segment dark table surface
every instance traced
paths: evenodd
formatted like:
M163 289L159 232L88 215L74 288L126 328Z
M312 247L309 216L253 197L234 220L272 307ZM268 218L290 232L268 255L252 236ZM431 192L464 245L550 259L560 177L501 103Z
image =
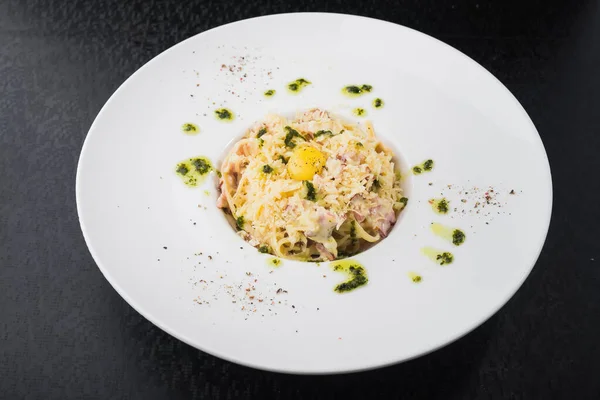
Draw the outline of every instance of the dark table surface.
M139 1L12 1L0 0L0 398L7 399L151 399L326 398L358 394L360 398L445 399L596 399L600 398L600 210L598 206L600 159L600 16L597 1L524 1L518 6L505 1L464 0L358 1L283 1ZM104 279L87 250L79 228L74 193L76 165L87 130L108 96L132 73L152 57L181 40L218 25L253 16L293 11L328 11L364 15L399 23L441 39L475 59L503 82L524 106L539 130L550 159L555 192L552 222L546 245L530 277L508 304L485 324L458 341L425 357L384 369L344 376L292 376L258 371L225 362L187 346L152 325L129 306Z

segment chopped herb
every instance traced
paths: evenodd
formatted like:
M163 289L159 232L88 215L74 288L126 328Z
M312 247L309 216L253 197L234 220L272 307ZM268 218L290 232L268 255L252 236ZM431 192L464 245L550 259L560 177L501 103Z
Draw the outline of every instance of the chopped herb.
M414 274L411 278L413 282L418 283L422 281L422 277L420 275Z
M258 139L259 147L260 148L262 148L264 144L264 140L261 138Z
M287 159L282 155L280 155L279 158L283 164L287 164L288 163L288 159Z
M356 145L356 147L364 147L363 143L359 142L357 142Z
M216 173L219 178L223 177L222 176L222 174L220 170L216 170Z
M366 110L362 108L355 108L353 111L353 113L357 116L362 116L366 115Z
M273 168L270 165L266 164L264 164L262 169L263 173L269 173L273 172Z
M269 253L270 251L270 249L268 245L261 245L258 249L259 252L262 253Z
M243 229L245 223L244 216L238 216L236 220L236 224L239 229Z
M189 171L185 164L178 164L177 167L176 172L181 175L186 175Z
M333 133L329 130L320 130L316 132L314 136L316 138L320 136L325 135L333 136Z
M307 189L306 199L312 201L316 201L316 191L312 182L308 181L303 181Z
M342 90L342 93L348 96L353 97L357 97L363 95L364 93L371 92L372 88L372 86L371 85L363 84L362 86L352 85L345 86Z
M269 260L269 264L270 264L275 267L277 267L281 264L281 260L276 258L271 258L273 259Z
M299 92L301 88L312 83L303 78L300 78L288 84L288 89L293 92Z
M417 175L422 173L423 172L427 172L432 170L434 166L434 161L430 159L427 159L427 160L420 164L413 167L412 169L414 174Z
M436 256L436 260L438 260L440 265L442 265L449 264L453 262L453 256L451 253L447 252L442 252L444 253L439 254Z
M351 223L350 232L351 244L354 245L357 243L356 223L356 221L352 220Z
M339 134L341 134L345 132L345 130L343 129L341 130L340 130Z
M341 259L346 258L352 256L352 254L339 250L338 253L337 259Z
M225 120L232 120L233 118L233 113L229 110L225 108L220 108L222 109L215 110L215 114L218 119Z
M452 243L457 246L462 245L460 244L464 243L466 237L463 231L459 230L460 229L456 229L453 231L452 238Z
M191 123L186 123L182 125L182 128L183 132L190 133L194 133L198 132L199 129L198 128L195 124Z
M260 137L267 133L267 129L265 128L261 128L258 132L256 136L256 138L262 138Z
M373 100L373 104L372 102L374 108L381 108L383 105L384 104L382 99L378 98L377 98Z
M210 171L212 167L209 162L201 158L191 159L192 164L200 174L205 174Z
M266 97L270 97L274 95L276 92L275 90L271 89L270 89L266 91L265 90L264 94Z
M199 157L195 158L190 158L177 164L175 171L181 178L187 186L195 187L199 185L207 176L209 172L213 169L212 165L208 159L203 157Z
M403 204L405 206L407 205L408 199L407 197L404 197L400 198L399 202Z
M374 179L371 187L372 191L374 191L378 190L381 186L381 185L378 179Z
M289 126L287 126L283 129L285 129L287 133L284 142L286 146L286 147L293 148L297 145L292 140L296 137L300 138L304 140L305 140L303 136L298 133L299 132Z
M438 212L444 214L448 213L449 209L449 205L447 200L445 198L440 200L437 203L437 208Z

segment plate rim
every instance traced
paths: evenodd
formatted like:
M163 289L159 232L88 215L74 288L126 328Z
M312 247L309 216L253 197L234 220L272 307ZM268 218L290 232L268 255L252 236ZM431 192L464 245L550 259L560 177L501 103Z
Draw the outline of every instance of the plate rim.
M522 286L535 267L546 242L552 218L553 202L553 188L552 175L548 155L538 130L523 106L508 88L493 74L483 66L467 55L450 45L430 35L400 24L375 18L352 14L321 12L294 12L263 15L239 20L220 25L193 35L160 52L142 65L122 82L106 101L92 122L82 145L78 161L75 182L75 193L78 218L83 237L89 252L101 273L116 292L139 314L166 333L196 349L226 361L265 371L303 375L326 375L354 373L372 370L402 363L430 354L461 339L485 323L509 302ZM273 367L239 359L233 355L222 354L218 351L214 351L179 333L165 325L141 304L135 302L111 275L105 266L100 262L100 258L90 240L82 217L81 202L81 179L82 161L89 150L89 137L111 103L117 96L131 84L132 78L170 51L187 42L220 29L225 29L231 25L256 20L294 16L329 16L359 18L374 23L388 24L408 31L447 49L465 58L467 62L493 79L498 87L506 92L511 100L525 117L530 127L537 135L536 139L543 155L548 180L547 182L550 196L547 200L547 212L542 236L529 266L519 281L495 307L490 308L483 318L466 327L456 334L445 338L435 345L424 351L418 351L408 357L376 363L371 363L363 366L336 370L315 368Z

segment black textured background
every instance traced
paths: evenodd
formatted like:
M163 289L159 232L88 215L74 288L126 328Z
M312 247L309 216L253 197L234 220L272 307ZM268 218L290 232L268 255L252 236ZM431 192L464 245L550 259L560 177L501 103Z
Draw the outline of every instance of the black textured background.
M147 399L330 398L358 394L360 398L409 399L600 399L600 210L598 206L600 161L600 16L597 1L523 1L520 5L498 0L327 1L164 1L0 0L0 398L5 399ZM519 99L538 128L550 158L555 190L553 220L546 245L534 271L516 296L493 318L458 342L425 357L393 367L347 376L290 376L258 371L225 362L196 350L163 333L127 305L102 277L87 250L78 226L74 190L76 163L88 128L106 99L128 76L159 52L203 30L246 17L292 11L331 11L365 15L399 23L437 37L469 55L497 76Z

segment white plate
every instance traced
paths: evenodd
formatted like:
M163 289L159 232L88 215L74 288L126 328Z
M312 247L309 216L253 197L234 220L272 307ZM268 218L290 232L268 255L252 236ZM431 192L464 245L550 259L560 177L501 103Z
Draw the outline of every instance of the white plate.
M299 373L334 373L378 367L419 356L455 340L485 321L513 295L532 269L544 242L551 214L552 192L549 163L536 129L519 103L493 76L463 54L421 33L393 24L360 17L329 14L287 14L244 20L197 35L162 53L130 77L109 100L92 125L82 150L77 177L77 202L82 229L90 251L105 277L128 303L157 326L190 345L227 360L262 369ZM393 147L407 168L431 157L437 163L433 172L405 180L410 202L388 239L354 258L367 268L370 280L368 286L340 296L331 289L345 277L330 270L330 265L285 261L279 269L268 267L266 258L233 233L215 204L217 194L212 176L202 188L191 189L183 185L173 168L178 161L196 155L208 156L216 165L227 145L268 112L291 113L317 105L351 119L353 107L365 107L378 135ZM433 221L464 229L468 237L464 245L456 248L433 234L428 227ZM425 245L454 251L455 263L439 267L419 252ZM340 95L341 87L353 83L374 85L373 94L353 99ZM446 216L434 214L427 200L442 193L451 201L452 212ZM297 96L286 93L285 84L302 76L313 83ZM212 114L220 105L232 109L238 117L231 123L218 122ZM197 123L202 133L186 137L179 128L186 122ZM494 188L491 205L474 207L489 186ZM377 111L370 106L374 96L384 99L385 107ZM424 277L417 285L407 276L411 271ZM270 87L278 92L268 100L261 93ZM245 289L250 283L255 287L252 301Z

